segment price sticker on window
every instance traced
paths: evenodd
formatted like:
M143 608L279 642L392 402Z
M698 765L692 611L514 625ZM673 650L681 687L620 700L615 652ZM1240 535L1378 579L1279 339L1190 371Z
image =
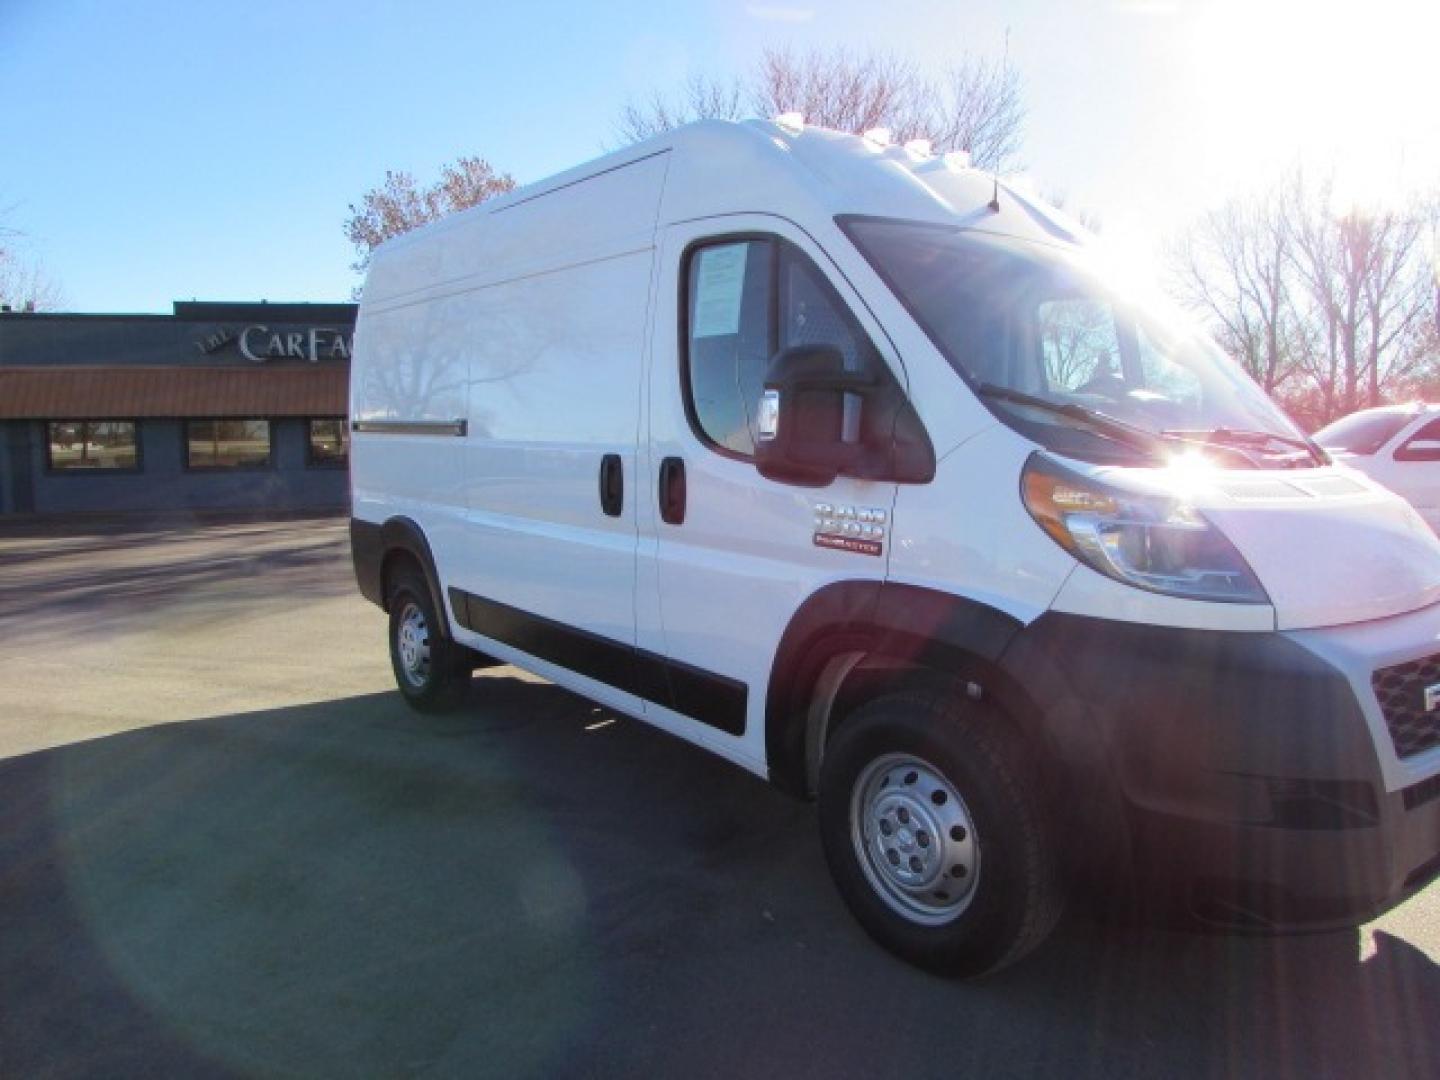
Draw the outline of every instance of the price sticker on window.
M738 243L703 249L697 256L696 293L691 336L696 339L737 334L739 329L748 244Z

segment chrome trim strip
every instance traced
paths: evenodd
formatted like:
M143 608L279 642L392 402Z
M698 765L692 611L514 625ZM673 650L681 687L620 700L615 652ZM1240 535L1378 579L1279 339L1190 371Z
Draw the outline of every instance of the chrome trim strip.
M393 420L352 420L352 431L359 433L406 435L466 436L469 424L464 418L451 421Z

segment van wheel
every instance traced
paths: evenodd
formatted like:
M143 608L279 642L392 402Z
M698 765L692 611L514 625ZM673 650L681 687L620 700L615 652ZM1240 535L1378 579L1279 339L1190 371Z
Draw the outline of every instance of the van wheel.
M459 705L470 681L471 666L465 649L440 633L440 618L433 605L427 585L415 571L403 570L396 577L388 596L390 654L397 685L409 705L422 712L448 711Z
M826 750L819 792L819 820L826 859L841 894L863 928L884 947L917 966L946 975L975 976L1013 963L1046 939L1064 907L1057 861L1031 771L1006 717L990 707L945 693L903 692L877 699L861 708L841 725Z

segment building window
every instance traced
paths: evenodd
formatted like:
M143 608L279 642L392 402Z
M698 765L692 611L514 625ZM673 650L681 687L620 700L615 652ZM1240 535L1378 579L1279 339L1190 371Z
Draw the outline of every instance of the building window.
M47 467L52 471L70 472L83 471L137 471L139 467L139 454L137 438L137 423L133 421L53 421L48 423Z
M310 419L307 463L313 467L344 467L348 464L349 442L347 421L343 418Z
M257 419L227 420L192 420L186 422L187 467L195 469L265 468L271 463L271 434L269 421Z

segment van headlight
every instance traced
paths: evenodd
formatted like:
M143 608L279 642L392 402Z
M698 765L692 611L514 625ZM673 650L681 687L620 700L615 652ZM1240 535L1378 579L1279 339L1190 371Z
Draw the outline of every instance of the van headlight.
M1217 528L1178 498L1126 490L1079 476L1037 453L1031 456L1022 475L1022 494L1027 509L1040 526L1069 553L1095 570L1121 582L1155 592L1190 599L1238 603L1269 603L1269 597L1239 552Z

